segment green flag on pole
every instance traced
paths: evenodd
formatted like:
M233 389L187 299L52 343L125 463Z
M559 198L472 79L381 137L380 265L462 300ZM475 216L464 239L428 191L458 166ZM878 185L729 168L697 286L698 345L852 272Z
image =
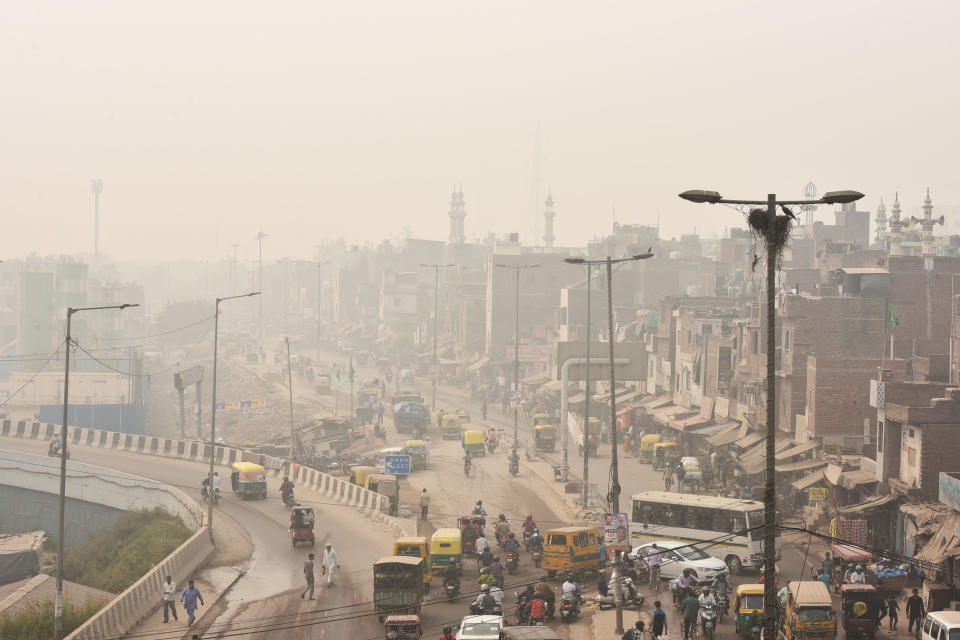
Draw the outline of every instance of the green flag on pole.
M349 363L349 380L352 384L354 382L354 378L355 370L352 363L352 358L351 356Z
M899 325L899 321L898 317L894 311L890 310L888 318L888 324L892 329L896 329Z

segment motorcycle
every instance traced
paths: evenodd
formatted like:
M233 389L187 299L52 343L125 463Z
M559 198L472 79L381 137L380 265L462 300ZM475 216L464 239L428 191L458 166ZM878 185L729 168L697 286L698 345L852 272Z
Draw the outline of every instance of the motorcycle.
M718 596L718 601L717 624L719 624L724 616L729 615L729 604L730 606L729 597L725 594Z
M506 552L506 567L510 575L514 575L518 568L518 558L516 553L510 552Z
M454 582L444 582L444 590L446 594L449 601L453 601L459 594L459 584Z
M699 617L699 624L704 636L706 640L713 640L717 622L717 607L713 605L708 604L700 606Z
M532 537L532 530L525 528L522 535L522 542L524 546L529 553L530 550L530 541Z
M695 593L697 587L685 587L681 589L678 583L678 579L670 579L669 586L671 592L674 606L678 609L682 607L684 600L690 595Z
M294 493L292 491L282 494L282 501L284 505L288 507L292 507L297 504L294 497Z
M532 562L534 563L535 567L540 568L542 561L542 555L543 557L542 550L537 546L532 552Z
M644 601L644 595L637 591L632 579L626 576L620 578L622 602L624 606L635 606L640 609ZM614 582L612 578L608 584L608 594L605 596L601 595L597 595L594 599L600 609L603 610L614 607L616 605L613 592L614 586Z
M509 472L512 476L517 477L519 470L519 463L515 460L511 460L509 464Z
M472 603L469 606L470 613L473 615L486 615L503 616L503 610L502 605L496 605L492 608L482 608Z
M496 441L492 438L488 440L487 445L488 453L493 454L496 448Z
M61 454L61 447L56 445L52 440L48 447L48 456L55 457L59 457ZM67 459L70 459L70 453L68 448L66 455Z
M579 606L576 601L567 599L561 600L560 611L560 618L562 622L570 622L579 614Z
M201 487L201 497L203 501L207 501L211 499L210 491L207 485L203 484ZM215 505L219 503L220 499L220 490L213 491L213 502Z
M465 463L464 466L464 473L466 478L470 478L470 472L471 466L469 463Z

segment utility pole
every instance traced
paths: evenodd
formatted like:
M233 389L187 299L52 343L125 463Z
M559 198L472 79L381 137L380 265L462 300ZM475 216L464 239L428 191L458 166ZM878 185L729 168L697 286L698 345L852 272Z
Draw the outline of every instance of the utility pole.
M723 198L717 191L690 190L678 195L689 202L713 204L724 203L761 207L766 206L766 221L764 233L767 246L766 287L767 352L766 357L766 455L763 539L764 571L765 621L763 635L768 638L776 638L776 624L778 612L777 588L775 583L776 547L777 528L776 517L775 451L776 441L776 317L775 300L776 288L775 279L778 254L777 206L782 207L786 216L796 219L786 205L808 206L812 204L843 204L857 201L863 197L862 193L848 190L828 192L818 200L794 200L778 201L775 194L768 194L766 200L735 200Z
M590 365L591 349L591 300L592 278L592 265L587 264L587 308L585 333L586 337L586 358L587 362L585 375L586 383L585 417L584 421L583 442L584 451L583 462L583 475L581 491L581 506L585 509L589 507L589 493L588 489L589 477L589 448L591 391Z
M514 376L512 393L517 395L511 397L511 405L514 401L514 397L519 398L521 390L519 376L519 355L520 335L519 331L520 307L520 273L521 269L527 269L539 267L539 264L515 265L499 264L494 264L497 267L515 270L515 321ZM514 417L514 433L513 452L516 453L519 447L518 438L519 399L517 405L513 407Z
M317 280L316 299L315 318L316 346L316 366L318 366L320 361L321 324L321 311L323 262L317 261Z
M421 267L434 269L435 273L434 310L433 349L433 354L431 370L432 390L431 411L436 411L436 397L439 374L438 349L438 300L439 270L441 267L446 268L456 266L449 262L448 264L420 264Z
M118 309L122 310L133 307L138 307L140 304L122 304L118 305L80 308L67 307L65 349L64 392L63 417L61 429L60 469L59 490L56 580L56 590L54 628L54 640L62 640L63 580L63 568L65 525L66 480L68 448L69 392L69 383L72 316L76 313L83 311Z
M211 402L210 454L208 480L208 516L207 523L209 536L211 544L215 544L213 529L213 518L215 497L213 480L216 449L216 416L217 388L218 338L219 306L221 302L244 297L260 296L260 291L220 298L216 298L215 303L214 345Z
M263 365L264 354L265 354L263 342L263 305L262 296L258 300L258 320L259 330L258 347L259 351L258 356L258 362ZM256 234L255 238L258 242L258 282L257 291L263 291L262 276L262 243L264 238L269 236L261 230Z
M300 453L297 437L294 426L294 409L293 400L292 377L292 369L290 351L290 344L289 337L285 337L287 356L288 379L290 414L291 446L291 459Z
M615 389L615 367L616 363L614 343L615 338L613 319L612 282L612 264L652 258L652 252L616 259L609 256L599 260L587 260L583 258L565 258L566 263L588 265L588 275L593 264L605 264L607 272L607 284L609 340L610 390L611 416L611 436L612 454L610 472L610 512L619 513L620 505L620 488L618 472ZM616 633L623 634L623 603L621 595L620 582L622 557L620 551L614 551L615 557L613 577L614 585L614 599L616 606ZM587 394L587 403L589 404L591 394L588 387ZM585 445L585 455L590 452ZM589 351L587 360L589 364Z
M95 211L94 236L94 266L99 268L99 198L103 190L103 182L100 178L91 180L92 191L94 198Z

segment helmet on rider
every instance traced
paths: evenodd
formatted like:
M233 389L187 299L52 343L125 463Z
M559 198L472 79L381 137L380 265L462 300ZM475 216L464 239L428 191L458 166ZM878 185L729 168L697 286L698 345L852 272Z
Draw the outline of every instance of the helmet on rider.
M476 503L477 506L482 506L482 500L477 500Z
M512 532L511 531L508 535L508 538L511 539L515 539L515 534Z
M490 586L487 584L483 584L481 587L481 592L485 593L490 591Z
M506 517L505 514L500 513L498 517L499 521L504 522L506 521Z

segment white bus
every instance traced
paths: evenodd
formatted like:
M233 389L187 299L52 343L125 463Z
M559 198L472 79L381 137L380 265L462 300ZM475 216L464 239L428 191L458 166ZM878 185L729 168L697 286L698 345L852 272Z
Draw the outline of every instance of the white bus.
M745 567L760 568L763 564L762 548L764 507L759 501L654 491L632 495L631 542L634 546L659 540L672 540L692 543L698 542L697 548L725 562L732 573L738 573ZM777 537L777 558L783 556L779 531Z

